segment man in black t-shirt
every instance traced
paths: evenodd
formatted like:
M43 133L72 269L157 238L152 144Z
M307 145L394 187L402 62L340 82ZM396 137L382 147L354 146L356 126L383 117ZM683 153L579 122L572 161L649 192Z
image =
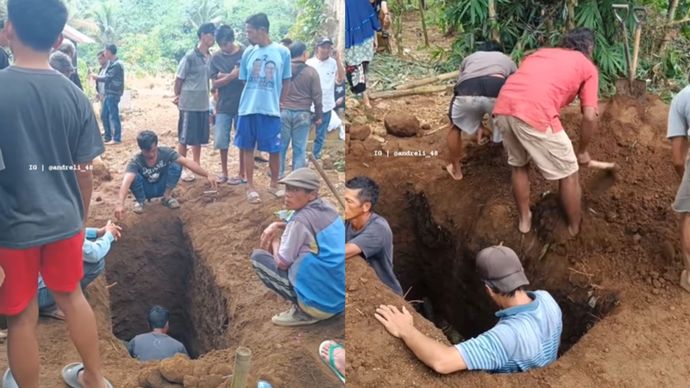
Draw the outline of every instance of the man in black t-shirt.
M244 50L234 42L234 32L228 25L222 25L216 31L215 35L216 41L221 50L214 54L210 62L210 76L213 88L218 90L218 99L216 107L215 148L220 151L222 173L216 180L220 183L226 183L236 185L244 182L244 163L240 157L239 174L234 177L228 178L227 159L232 127L237 127L237 116L240 98L244 87L244 82L239 79L239 66Z
M146 130L138 133L137 140L141 152L133 157L127 166L119 194L119 201L115 211L115 216L119 221L123 218L125 201L128 191L131 191L136 200L132 211L140 215L143 211L144 202L153 198L162 197L162 204L171 209L180 208L177 200L171 197L171 193L179 181L183 166L196 173L207 178L212 187L217 188L216 181L200 166L192 160L182 156L172 148L163 146L158 147L158 137L154 132Z

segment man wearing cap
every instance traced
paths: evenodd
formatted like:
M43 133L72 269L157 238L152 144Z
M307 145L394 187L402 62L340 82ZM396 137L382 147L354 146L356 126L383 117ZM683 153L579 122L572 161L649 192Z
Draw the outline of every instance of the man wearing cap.
M261 281L269 288L292 303L290 309L274 316L271 321L278 326L294 326L311 324L331 317L344 311L345 303L345 272L344 225L335 208L329 203L319 197L320 178L314 171L308 168L299 168L278 182L285 185L285 197L284 202L287 209L295 212L284 221L274 222L262 232L260 249L255 249L251 256L251 262Z
M317 70L321 84L322 94L322 109L323 115L321 123L317 126L312 153L316 159L320 159L322 150L330 121L332 112L335 107L335 84L344 82L345 76L345 70L336 51L334 57L330 57L333 52L333 41L329 38L325 37L318 40L314 56L306 61L307 65L312 67Z
M419 359L438 373L447 374L463 370L483 370L502 373L519 372L548 365L556 360L562 331L562 313L557 303L547 291L525 291L523 287L529 284L519 259L512 249L502 246L493 246L480 251L476 259L477 270L489 296L501 309L496 314L499 320L495 326L481 335L453 346L447 346L423 334L414 327L412 316L404 306L400 312L394 305L380 305L375 314L375 318L382 323L389 333L397 338L401 338Z

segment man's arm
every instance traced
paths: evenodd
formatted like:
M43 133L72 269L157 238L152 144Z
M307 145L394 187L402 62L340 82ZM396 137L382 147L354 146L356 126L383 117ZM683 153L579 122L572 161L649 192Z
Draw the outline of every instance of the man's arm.
M401 339L415 355L418 359L438 373L443 374L447 374L467 369L467 365L458 351L454 346L447 346L425 335L415 328L413 322L413 317L403 305L401 312L395 306L389 305L381 305L376 311L375 317L386 329L393 336Z
M124 205L126 198L128 192L130 188L136 177L136 173L132 172L126 172L123 179L118 195L118 204Z
M315 118L316 122L321 122L323 119L323 92L321 88L320 79L316 70L312 72L314 76L311 79L311 87L312 101L314 106Z
M679 136L671 138L672 156L672 160L673 166L677 174L681 177L684 175L685 167L685 162L687 157L688 147L688 140L686 136Z
M340 83L344 82L344 81L346 77L346 71L341 59L340 51L336 51L335 54L335 59L337 67L336 80L335 82L339 84Z
M104 235L95 241L91 241L85 240L83 247L83 261L90 263L95 263L99 262L106 256L109 251L111 247L112 242L114 241L114 237L111 233L107 231Z
M596 131L598 123L598 117L597 108L586 106L583 109L583 118L578 145L578 150L577 154L578 158L578 162L584 164L589 163L590 158L587 152L587 148L595 131Z
M193 172L200 175L205 177L209 177L209 173L201 166L191 159L181 156L179 156L176 161L178 163L182 166L187 168Z
M346 255L346 259L359 255L363 252L362 251L359 246L353 243L346 243L345 248Z
M306 226L296 220L288 223L280 239L280 243L277 252L274 252L274 260L279 268L286 270L299 258L303 247L313 241L314 237Z
M88 218L88 214L93 187L93 176L91 168L91 161L87 162L81 162L77 163L77 180L81 195L84 209L83 222L85 224Z
M239 77L239 68L236 67L231 73L218 73L216 78L212 80L212 84L213 88L218 89L230 83Z
M184 81L185 80L178 77L176 77L174 87L174 92L175 98L174 100L176 104L179 100L179 95L180 97L182 86Z
M285 98L287 94L288 87L290 79L283 79L282 82L282 86L280 98L279 101L281 106L284 102Z

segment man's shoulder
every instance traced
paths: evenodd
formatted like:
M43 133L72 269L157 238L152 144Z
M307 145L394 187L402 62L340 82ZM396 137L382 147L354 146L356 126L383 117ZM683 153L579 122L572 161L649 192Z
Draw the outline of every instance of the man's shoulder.
M390 231L390 226L387 220L382 216L377 213L372 213L370 225L376 225L384 228Z

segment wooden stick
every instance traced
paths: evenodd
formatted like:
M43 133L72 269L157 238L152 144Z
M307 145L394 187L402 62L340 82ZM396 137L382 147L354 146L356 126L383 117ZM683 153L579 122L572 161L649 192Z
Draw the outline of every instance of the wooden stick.
M598 169L611 170L616 168L617 167L615 163L609 162L605 162L593 160L591 160L587 165L587 167L595 168Z
M415 88L440 81L455 78L459 75L459 71L455 71L446 73L433 76L413 81L396 87L396 90L406 90Z
M452 90L452 86L448 85L441 85L437 86L428 86L410 89L375 92L370 94L368 98L372 99L393 98L406 96L411 95L427 94L441 92L448 90Z
M311 153L309 154L309 158L312 163L315 167L318 172L324 180L331 191L343 209L345 209L345 205L344 201L340 196L328 177L325 173L321 166Z

